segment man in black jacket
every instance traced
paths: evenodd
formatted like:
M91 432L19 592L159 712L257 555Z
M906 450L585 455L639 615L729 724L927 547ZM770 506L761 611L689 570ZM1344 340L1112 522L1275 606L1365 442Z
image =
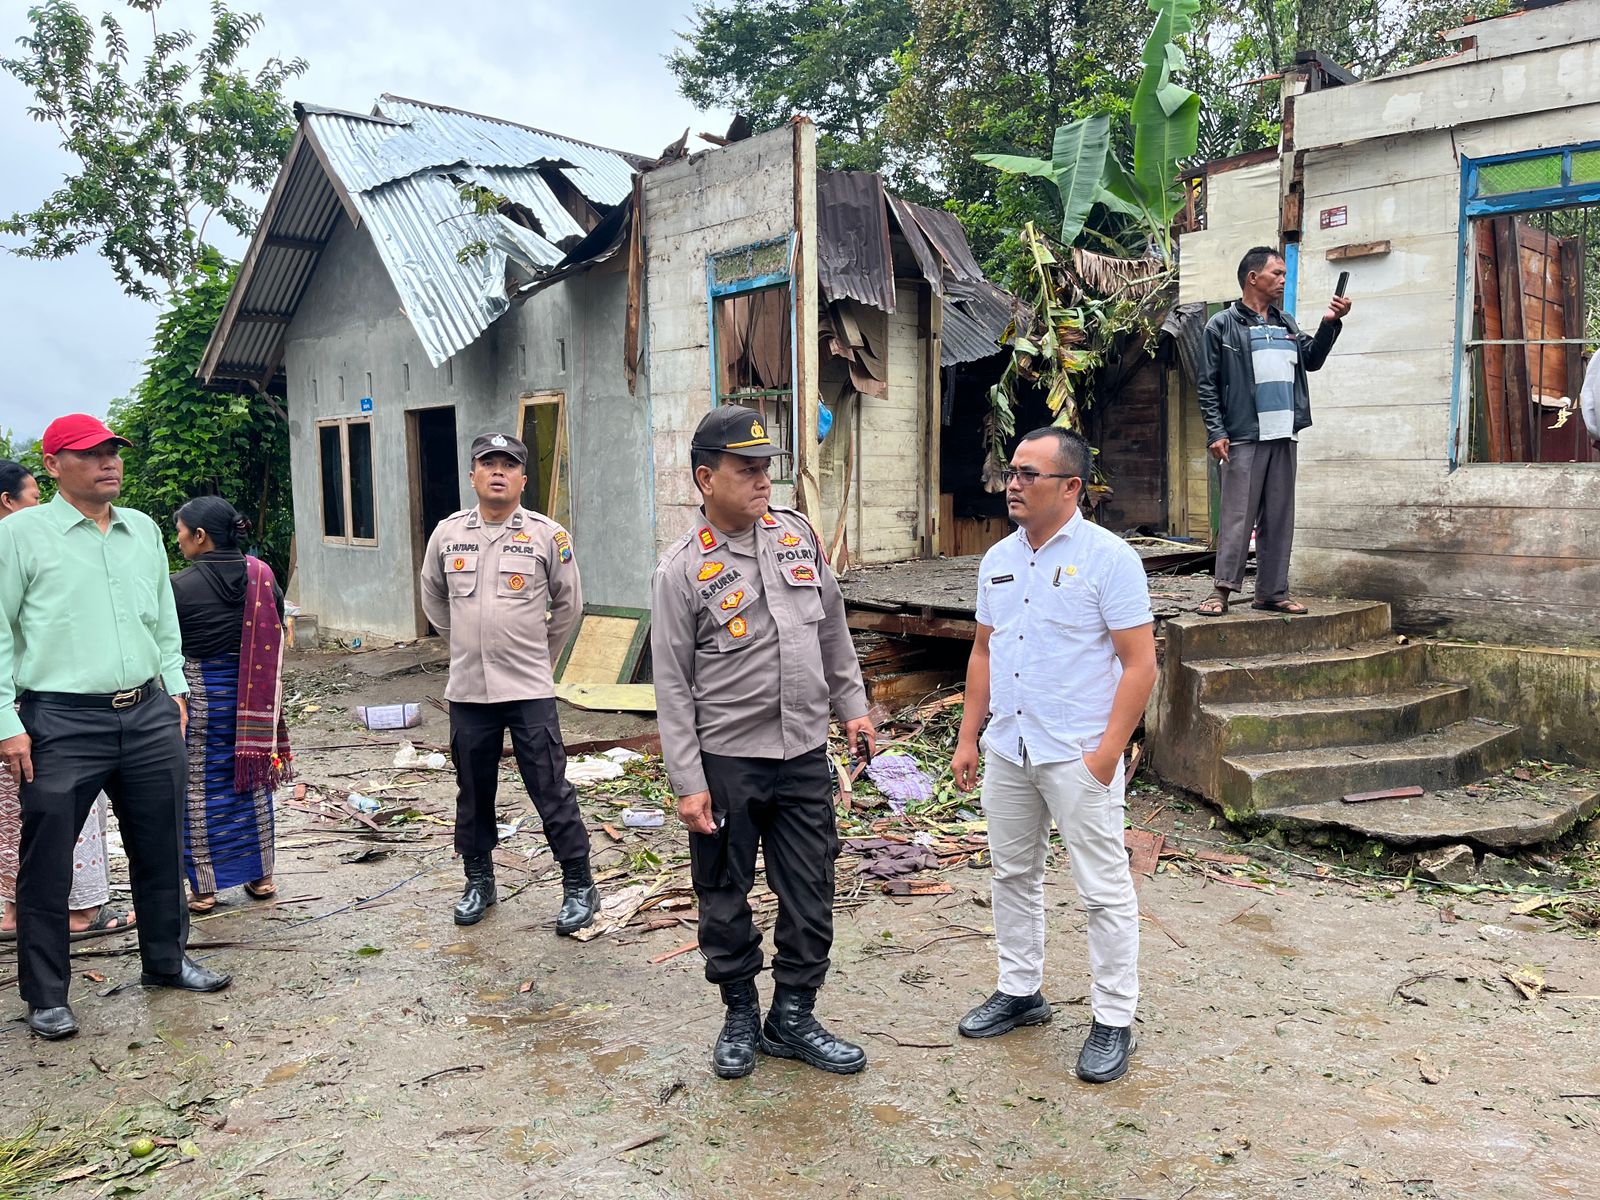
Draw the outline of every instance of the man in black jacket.
M1333 345L1352 302L1334 295L1315 335L1305 334L1281 307L1287 273L1285 260L1275 248L1254 247L1245 254L1237 269L1243 297L1210 319L1204 332L1202 365L1197 390L1211 455L1220 463L1221 505L1213 595L1196 610L1201 616L1226 614L1230 593L1240 591L1252 531L1256 533L1258 570L1253 608L1300 615L1307 609L1288 597L1288 566L1293 537L1297 434L1311 424L1307 372L1321 368Z

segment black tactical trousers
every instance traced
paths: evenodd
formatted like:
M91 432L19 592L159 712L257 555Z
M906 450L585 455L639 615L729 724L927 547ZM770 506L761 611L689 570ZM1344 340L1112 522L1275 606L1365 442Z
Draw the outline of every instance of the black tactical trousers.
M840 847L833 804L834 782L824 747L787 760L701 755L718 833L711 835L690 833L692 877L699 904L699 943L706 960L706 979L715 984L753 979L763 967L761 935L754 922L747 896L753 885L758 850L763 851L767 881L779 900L772 975L776 984L817 989L825 981L832 941L835 864Z
M554 698L493 703L450 702L451 751L458 782L455 848L463 857L489 856L498 842L496 799L502 747L507 729L525 787L539 815L556 861L587 860L591 847L573 786L565 780L566 757Z

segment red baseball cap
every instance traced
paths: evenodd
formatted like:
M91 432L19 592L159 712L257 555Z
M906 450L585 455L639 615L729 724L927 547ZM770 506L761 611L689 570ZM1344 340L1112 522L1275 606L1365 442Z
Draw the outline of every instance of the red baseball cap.
M110 430L100 419L87 414L78 413L64 416L52 421L43 434L41 449L44 454L54 455L64 450L85 450L112 441L131 447L133 443Z

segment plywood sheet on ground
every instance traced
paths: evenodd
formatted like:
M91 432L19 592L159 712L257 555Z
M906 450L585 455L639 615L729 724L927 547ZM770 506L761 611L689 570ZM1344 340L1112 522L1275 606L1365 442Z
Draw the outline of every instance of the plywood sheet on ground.
M577 708L603 712L656 712L656 702L653 684L579 684L564 682L555 685L556 698Z

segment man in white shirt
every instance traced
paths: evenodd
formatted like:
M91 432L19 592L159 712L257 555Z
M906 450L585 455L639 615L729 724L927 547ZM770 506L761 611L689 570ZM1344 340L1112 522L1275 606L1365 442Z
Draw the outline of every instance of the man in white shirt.
M999 960L999 987L990 998L964 1016L957 1027L964 1037L989 1037L1050 1020L1052 1009L1041 993L1045 936L1044 869L1052 820L1060 833L1088 920L1092 1025L1077 1062L1077 1075L1089 1083L1110 1082L1127 1072L1138 991L1138 906L1123 839L1125 798L1122 753L1142 715L1156 676L1153 621L1142 560L1126 542L1084 518L1078 506L1091 470L1091 451L1080 435L1052 426L1024 436L1007 471L1007 511L1019 530L989 550L981 563L976 635L968 669L965 710L953 766L957 786L969 791L977 784L980 728L989 716L982 796L993 864L992 903Z
M1600 350L1597 350L1590 358L1580 392L1580 412L1591 441L1596 448L1600 448Z

